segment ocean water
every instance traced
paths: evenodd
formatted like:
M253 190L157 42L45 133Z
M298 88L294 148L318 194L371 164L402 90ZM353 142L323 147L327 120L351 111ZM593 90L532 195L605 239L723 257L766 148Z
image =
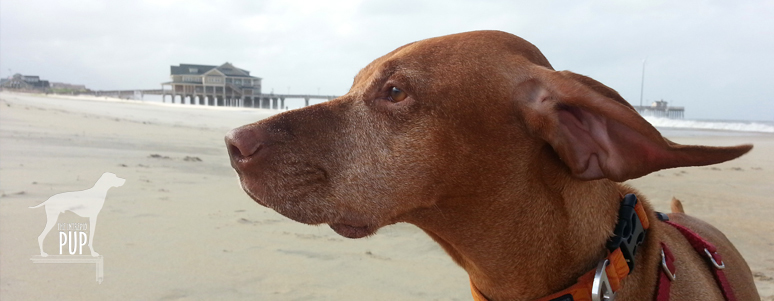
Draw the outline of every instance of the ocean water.
M739 121L717 120L699 120L677 119L670 119L661 117L643 116L647 121L653 125L665 136L729 136L752 135L763 133L774 133L774 121ZM290 100L286 100L286 105L291 109L303 107L303 100ZM142 100L152 102L161 102L161 95L145 95ZM323 101L312 101L312 105Z
M677 119L671 119L659 117L645 116L643 117L654 126L665 136L729 136L754 135L764 133L774 133L774 121L738 121L716 120L699 120Z

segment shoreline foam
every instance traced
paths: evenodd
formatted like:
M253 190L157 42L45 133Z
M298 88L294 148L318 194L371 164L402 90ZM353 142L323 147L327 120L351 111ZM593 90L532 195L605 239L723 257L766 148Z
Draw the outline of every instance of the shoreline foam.
M695 130L722 131L747 132L758 133L774 133L774 125L767 124L763 122L753 121L748 122L734 121L713 121L697 120L671 119L659 117L645 116L643 117L655 127L660 128L674 129Z

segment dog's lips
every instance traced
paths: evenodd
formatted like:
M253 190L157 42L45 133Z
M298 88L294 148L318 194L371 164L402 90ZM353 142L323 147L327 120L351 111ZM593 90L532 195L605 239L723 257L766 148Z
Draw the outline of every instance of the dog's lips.
M264 207L270 208L262 199L254 197L252 197L255 202L260 205Z
M318 224L327 224L339 235L349 238L362 238L374 234L379 227L351 216L348 218L328 218L321 216L311 217L305 214L301 214L294 210L289 210L282 206L272 206L275 202L267 202L266 199L257 196L262 194L262 186L251 180L238 170L236 171L240 178L240 183L243 189L254 201L260 205L271 209L293 220L301 223L313 225Z
M256 195L252 193L250 189L243 183L242 184L243 190L245 191L247 195L251 198L257 203L262 206L269 208L268 204L264 202L261 198L256 197Z
M369 236L375 232L373 227L367 225L363 226L356 226L347 224L339 223L329 223L330 228L334 230L338 234L345 237L354 239Z

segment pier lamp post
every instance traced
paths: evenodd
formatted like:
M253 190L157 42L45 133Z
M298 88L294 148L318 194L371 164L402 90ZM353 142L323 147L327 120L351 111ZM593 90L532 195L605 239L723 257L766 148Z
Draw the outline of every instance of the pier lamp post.
M643 104L644 83L645 67L645 63L646 65L647 58L643 60L642 65L641 87L640 104L640 110L642 110Z

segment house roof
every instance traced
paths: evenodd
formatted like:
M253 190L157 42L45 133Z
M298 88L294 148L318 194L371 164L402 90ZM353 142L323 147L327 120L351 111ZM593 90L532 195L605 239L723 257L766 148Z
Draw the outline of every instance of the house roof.
M261 78L249 75L249 71L242 69L238 68L227 62L219 66L209 65L187 64L181 64L178 66L171 66L171 75L202 75L214 69L225 75L229 77L239 77L261 79Z

